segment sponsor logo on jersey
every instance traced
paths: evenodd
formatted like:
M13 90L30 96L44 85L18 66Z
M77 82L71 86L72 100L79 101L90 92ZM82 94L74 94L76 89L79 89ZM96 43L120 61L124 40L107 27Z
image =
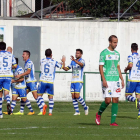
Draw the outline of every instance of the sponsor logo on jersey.
M108 89L108 94L111 95L112 94L110 89L109 91Z
M119 87L116 91L117 93L121 92L121 89Z
M109 54L108 57L110 60L112 58Z

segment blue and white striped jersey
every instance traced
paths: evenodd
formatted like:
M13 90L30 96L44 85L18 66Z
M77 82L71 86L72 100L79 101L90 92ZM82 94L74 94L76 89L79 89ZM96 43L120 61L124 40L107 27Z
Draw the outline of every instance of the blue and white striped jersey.
M40 77L40 81L48 83L53 83L55 78L55 71L56 67L61 68L62 68L62 64L61 64L56 61L52 59L47 57L47 58L42 59L40 62L41 68L40 66L41 72Z
M24 81L20 82L18 82L15 84L15 88L18 89L26 88L26 83L24 78ZM20 74L24 73L24 71L22 67L18 65L16 69L15 68L14 77Z
M25 62L24 68L24 72L26 72L29 68L31 70L30 74L26 75L25 74L25 79L27 83L34 82L36 82L37 81L35 77L35 70L33 62L29 59Z
M12 65L16 65L16 61L12 54L10 52L4 51L0 51L0 77L13 77Z
M71 69L72 69L72 78L71 83L80 83L78 82L83 83L83 73L85 65L85 63L84 59L80 58L78 61L82 63L83 63L83 67L82 67L75 62L76 61L71 61L70 65L66 68Z
M128 56L128 64L132 63L133 64L133 68L132 66L131 70L129 70L129 81L136 82L140 82L140 55L137 53L132 53L132 54Z

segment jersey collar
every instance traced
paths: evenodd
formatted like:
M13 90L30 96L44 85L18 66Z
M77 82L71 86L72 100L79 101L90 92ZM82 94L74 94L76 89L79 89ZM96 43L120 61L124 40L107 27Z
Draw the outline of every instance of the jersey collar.
M133 53L132 54L132 55L136 54L137 55L139 54L135 52Z
M24 63L26 63L31 60L29 59Z
M79 61L83 58L81 58L77 61ZM77 60L77 59L76 58L76 60Z
M18 64L15 70L16 70L20 67L19 66Z
M46 59L52 59L50 57L46 57Z
M2 50L0 51L2 52L6 52L8 51Z

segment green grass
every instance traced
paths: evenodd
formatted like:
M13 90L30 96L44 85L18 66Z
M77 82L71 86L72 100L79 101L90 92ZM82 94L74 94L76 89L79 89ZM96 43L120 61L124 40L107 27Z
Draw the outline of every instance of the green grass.
M111 105L106 109L102 116L101 123L100 127L95 124L95 115L100 105L100 103L95 103L87 102L87 104L90 108L89 116L85 116L83 108L79 104L81 115L79 116L73 116L74 112L73 106L71 102L56 102L54 108L53 112L53 116L48 116L48 113L44 116L37 116L37 113L39 113L39 110L36 104L37 103L32 103L32 106L36 114L33 116L27 116L28 110L29 109L25 108L25 114L24 116L4 115L4 119L0 119L0 140L23 140L21 139L28 140L42 140L46 139L59 140L90 140L95 139L100 140L124 140L139 139L140 137L140 120L137 119L137 115L138 111L135 108L135 104L133 103L127 102L123 102L119 103L119 110L116 122L120 125L117 127L109 126L111 118L110 116L111 114ZM18 103L14 111L14 112L19 111L19 103ZM6 105L4 102L3 107L3 111L6 110ZM48 112L48 108L47 111Z

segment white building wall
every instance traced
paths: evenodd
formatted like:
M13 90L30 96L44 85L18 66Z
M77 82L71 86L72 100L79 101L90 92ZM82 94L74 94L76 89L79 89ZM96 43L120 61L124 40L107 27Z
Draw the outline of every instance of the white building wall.
M108 47L108 37L113 34L118 36L119 41L118 44L117 51L119 51L121 56L121 60L120 62L122 73L127 64L127 57L131 52L131 43L135 42L140 45L140 38L139 40L140 33L139 29L140 27L140 23L123 22L119 23L115 22L107 22L73 21L46 21L14 20L0 20L0 26L2 25L6 26L6 41L8 46L13 46L13 26L41 26L41 58L44 58L45 49L51 48L53 52L53 59L60 61L62 55L66 55L67 59L66 62L67 66L70 62L70 55L75 55L75 49L79 48L83 49L84 54L83 55L84 60L85 58L86 64L85 71L94 72L98 72L98 67L99 55L102 50ZM54 85L55 87L55 95L53 99L63 101L71 101L70 86L71 74L56 74L56 77ZM101 87L100 76L98 75L87 74L86 79L86 101L99 101L103 100ZM125 91L123 88L122 93L120 100L125 100ZM28 95L29 99L34 100L31 94ZM45 95L46 100L48 95ZM61 71L58 68L57 71ZM125 80L125 75L124 78ZM82 96L82 91L81 94Z

